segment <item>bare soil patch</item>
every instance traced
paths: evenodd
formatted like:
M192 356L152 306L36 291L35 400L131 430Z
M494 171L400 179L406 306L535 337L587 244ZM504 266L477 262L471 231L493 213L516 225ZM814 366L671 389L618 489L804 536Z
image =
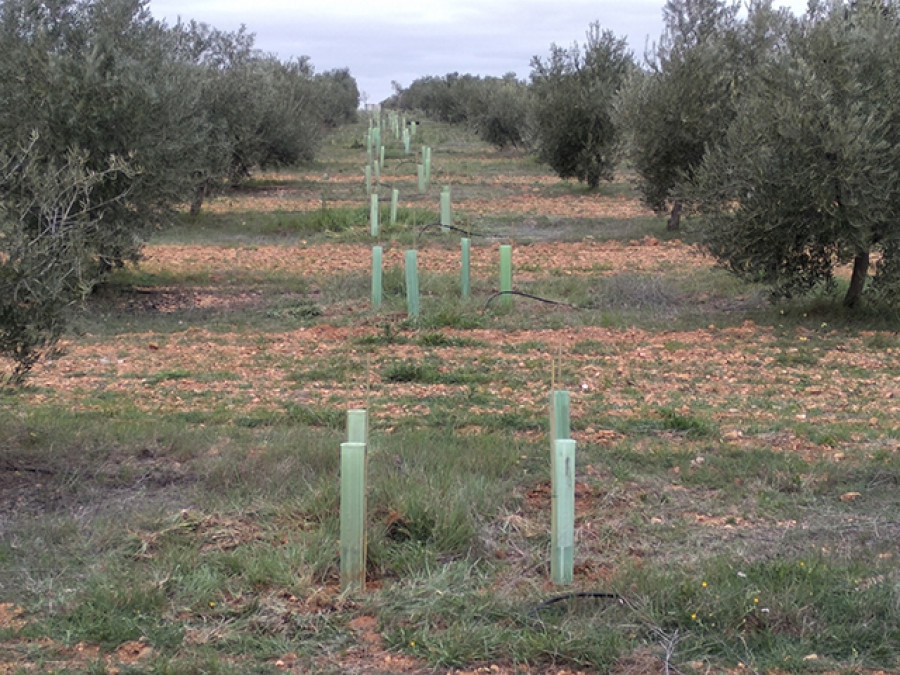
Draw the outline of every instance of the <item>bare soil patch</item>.
M141 268L149 273L167 273L180 276L207 275L213 283L274 273L280 273L308 277L324 277L343 274L368 274L371 268L371 246L355 244L301 244L296 246L218 246L152 245L145 248ZM628 243L593 241L579 242L543 242L515 247L513 254L514 275L516 279L534 279L538 274L605 275L627 271L642 272L713 267L713 261L701 255L695 247L679 241L664 242L648 237L643 240ZM443 246L425 246L418 251L418 266L421 272L447 274L459 271L459 255ZM472 275L492 278L497 275L499 242L475 242L471 254ZM385 267L403 268L405 247L386 246L383 259Z

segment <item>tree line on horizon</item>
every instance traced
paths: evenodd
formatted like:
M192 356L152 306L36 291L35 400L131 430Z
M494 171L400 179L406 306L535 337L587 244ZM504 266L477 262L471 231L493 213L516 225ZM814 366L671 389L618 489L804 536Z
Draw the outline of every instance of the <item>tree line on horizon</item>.
M560 175L596 187L625 163L645 204L668 217L667 228L677 230L686 214L703 247L731 271L748 280L769 285L777 298L836 288L835 270L843 264L853 268L842 302L851 309L866 301L895 308L900 300L900 6L899 0L814 0L802 17L774 7L770 0L668 0L663 8L664 32L640 62L627 49L625 41L594 22L583 43L565 48L552 44L549 55L533 57L528 82L509 74L501 78L454 74L420 77L385 101L384 107L421 111L434 120L468 125L490 144L525 149Z

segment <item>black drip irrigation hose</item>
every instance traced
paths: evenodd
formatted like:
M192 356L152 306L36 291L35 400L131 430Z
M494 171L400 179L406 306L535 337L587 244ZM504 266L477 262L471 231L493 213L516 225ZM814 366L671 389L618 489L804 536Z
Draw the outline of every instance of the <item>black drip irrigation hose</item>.
M394 168L395 170L407 164L409 164L414 165L418 163L413 159L404 159L398 163Z
M616 593L606 592L572 592L552 597L532 607L528 612L529 615L534 615L538 613L542 610L554 604L568 600L579 599L614 600L622 604L626 603L623 597Z
M439 227L464 234L468 237L482 237L502 239L504 235L486 234L473 232L451 225L443 225L438 222L424 224L420 229L418 235L419 237L427 228Z
M56 473L49 469L34 467L22 467L9 464L0 465L0 470L16 473L20 472L25 473L36 473L46 475L53 475Z
M580 308L571 304L545 298L531 294L519 291L501 291L495 293L489 297L481 311L486 311L491 302L498 297L506 295L512 295L519 296L534 300L548 304L565 307L575 310L579 310Z
M493 300L499 296L508 295L514 295L552 305L565 307L574 310L580 310L580 308L572 304L554 300L519 291L500 291L490 296L483 307L482 311L486 311ZM451 225L444 225L439 222L434 222L423 225L416 236L416 240L427 228L438 227L464 234L469 237L477 236L490 238L501 239L506 237L502 235L476 233Z

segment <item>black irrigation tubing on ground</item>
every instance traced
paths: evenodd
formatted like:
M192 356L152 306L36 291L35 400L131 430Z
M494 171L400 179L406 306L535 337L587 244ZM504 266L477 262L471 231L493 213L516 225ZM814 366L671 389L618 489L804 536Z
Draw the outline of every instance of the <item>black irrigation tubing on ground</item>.
M409 164L414 165L418 163L414 160L410 159L405 159L400 162L393 167L395 171L400 168L407 164ZM386 184L385 187L389 187Z
M545 298L531 294L519 291L501 291L495 293L489 297L481 311L486 311L491 302L497 297L505 295L514 295L527 298L548 304L566 307L575 310L580 310L580 308L571 304Z
M614 600L624 604L625 600L618 593L606 592L592 591L590 592L572 592L552 597L536 605L529 609L528 614L532 615L536 614L543 609L557 603L573 599L591 599Z
M419 236L427 229L433 227L440 227L465 234L466 236L473 237L481 237L496 238L500 239L505 238L505 235L487 234L473 232L451 225L443 225L439 222L434 222L432 223L428 223L422 226L419 231Z
M56 473L49 469L34 467L27 467L17 466L10 464L5 464L0 466L0 470L4 471L28 473L36 473L48 475L53 475Z

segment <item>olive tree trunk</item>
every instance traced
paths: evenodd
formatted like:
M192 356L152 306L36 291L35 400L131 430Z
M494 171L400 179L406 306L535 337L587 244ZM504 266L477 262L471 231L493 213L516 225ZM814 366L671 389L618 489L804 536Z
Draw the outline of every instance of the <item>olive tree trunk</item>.
M865 284L869 266L870 258L870 254L868 250L857 254L854 259L849 288L844 298L843 303L846 307L852 307L856 306L862 294Z
M199 183L195 189L189 212L191 216L196 216L200 213L206 196L208 191L209 183L209 179L205 179Z
M683 206L681 200L675 200L673 204L667 224L667 231L680 231L680 220Z

